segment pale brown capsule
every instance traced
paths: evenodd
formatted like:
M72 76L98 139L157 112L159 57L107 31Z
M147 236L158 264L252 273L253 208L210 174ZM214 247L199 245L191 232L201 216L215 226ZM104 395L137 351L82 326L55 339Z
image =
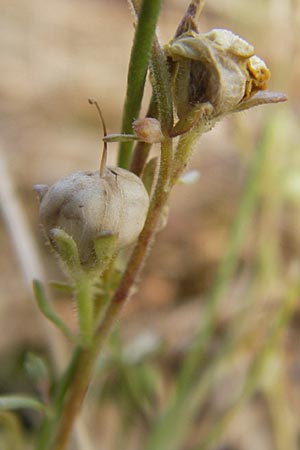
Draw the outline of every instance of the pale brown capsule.
M241 102L253 95L257 91L266 89L266 84L270 76L270 72L263 61L255 55L253 46L240 37L228 30L222 29L214 29L208 33L200 34L194 31L189 31L173 40L165 48L166 53L172 61L177 63L174 79L174 91L178 116L183 119L193 108L209 102L213 107L211 113L212 117L223 115L228 112L232 112Z
M46 190L45 185L35 187L40 197L40 219L46 234L51 243L51 230L58 228L62 229L70 235L76 242L82 264L89 263L94 256L93 240L102 232L110 232L118 235L118 249L128 246L136 240L143 227L149 204L149 197L141 180L131 172L117 167L107 167L102 177L98 171L92 172L78 172L70 175L60 180Z

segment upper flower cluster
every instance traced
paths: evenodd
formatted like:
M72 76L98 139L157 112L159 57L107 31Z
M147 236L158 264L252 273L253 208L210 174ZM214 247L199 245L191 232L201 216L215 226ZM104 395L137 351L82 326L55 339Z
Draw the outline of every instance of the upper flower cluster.
M258 104L274 102L285 100L285 96L265 91L270 77L270 72L263 60L256 56L253 46L237 35L227 29L214 29L207 33L199 33L193 30L189 30L174 38L170 43L165 46L165 50L170 66L172 82L173 97L179 121L175 128L175 134L180 134L188 130L204 118L214 122L226 114L248 108Z

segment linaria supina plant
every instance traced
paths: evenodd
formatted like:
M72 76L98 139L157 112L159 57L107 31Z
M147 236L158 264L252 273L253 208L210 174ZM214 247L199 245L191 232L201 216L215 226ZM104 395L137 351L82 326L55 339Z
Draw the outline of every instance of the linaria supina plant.
M89 172L80 172L70 175L51 186L39 185L35 188L40 198L40 217L45 233L70 279L70 284L77 307L79 330L76 336L51 309L46 299L43 287L39 281L34 280L34 289L40 310L74 343L74 350L69 365L54 389L38 437L37 450L66 450L73 427L91 380L96 360L115 321L136 284L150 247L163 221L170 192L187 166L196 141L226 115L263 104L285 101L285 95L268 91L266 86L271 73L265 63L255 55L253 46L229 30L216 29L206 33L199 33L196 22L204 4L201 0L191 2L172 40L163 48L155 34L155 30L161 4L159 0L131 1L136 21L135 34L128 75L128 84L121 134L107 135L104 125L104 149L100 169ZM137 120L143 95L144 84L149 69L153 93L146 118ZM106 167L106 145L112 141L120 141L119 167ZM119 250L129 245L134 246L121 275L115 265ZM152 143L160 143L160 159L148 159Z

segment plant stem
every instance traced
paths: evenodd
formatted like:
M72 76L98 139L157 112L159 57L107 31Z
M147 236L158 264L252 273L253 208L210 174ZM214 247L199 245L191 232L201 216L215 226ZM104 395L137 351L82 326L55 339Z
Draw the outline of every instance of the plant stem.
M138 118L144 90L144 86L148 69L149 62L152 44L155 32L156 25L161 7L161 0L143 0L139 9L139 13L130 60L127 81L127 90L125 103L123 112L122 131L123 134L132 134L132 122ZM118 165L126 169L130 164L133 142L121 142L119 149L119 158Z
M150 62L150 69L152 77L153 93L153 100L156 103L158 111L158 118L160 121L163 134L170 136L171 131L173 127L174 118L173 117L173 106L170 75L166 56L158 40L157 36L155 36L153 41L152 52L152 56Z
M74 423L76 417L80 409L90 381L91 373L95 363L98 353L100 349L99 342L95 342L91 348L87 349L82 349L80 352L72 379L72 383L62 411L61 417L59 419L59 423L57 433L54 439L54 443L50 448L54 450L64 450L68 442Z
M75 297L76 303L78 310L79 327L80 333L80 338L82 345L88 347L92 342L92 338L94 330L94 279L87 274L79 277L78 281L76 282Z
M199 138L199 132L193 130L188 133L182 135L179 140L176 150L172 167L171 186L174 186L177 182L179 177L186 166L189 160L192 155L193 149L196 142Z

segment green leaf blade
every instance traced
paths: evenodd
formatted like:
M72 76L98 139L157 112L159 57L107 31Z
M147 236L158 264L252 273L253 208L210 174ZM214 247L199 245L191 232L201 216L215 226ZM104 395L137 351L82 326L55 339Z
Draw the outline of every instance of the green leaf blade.
M25 395L5 395L0 397L0 410L3 411L9 410L28 409L33 409L38 411L45 412L46 408L44 404L32 397Z

